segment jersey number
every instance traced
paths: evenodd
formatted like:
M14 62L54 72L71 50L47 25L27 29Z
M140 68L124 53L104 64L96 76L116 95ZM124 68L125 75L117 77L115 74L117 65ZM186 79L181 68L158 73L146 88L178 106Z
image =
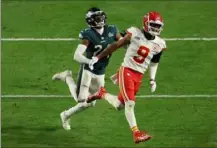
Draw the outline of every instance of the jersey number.
M94 48L98 49L94 52L94 56L98 55L102 50L102 45L95 45Z
M95 45L94 48L98 49L94 52L94 56L97 56L103 49L102 50L102 45ZM109 58L109 55L106 57ZM110 44L107 45L107 46L108 47Z
M142 64L145 60L145 59L148 55L150 51L149 48L148 48L144 46L140 46L137 52L137 54L140 56L134 56L134 58L133 58L137 63Z

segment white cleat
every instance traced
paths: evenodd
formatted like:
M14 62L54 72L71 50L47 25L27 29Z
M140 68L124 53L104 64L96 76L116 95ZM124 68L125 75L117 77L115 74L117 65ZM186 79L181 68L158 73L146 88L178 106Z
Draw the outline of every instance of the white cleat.
M72 75L72 71L68 70L66 70L63 72L57 73L53 75L52 80L60 80L64 82L66 81L66 77L69 76L71 77Z
M62 126L65 130L69 131L67 130L71 130L70 123L70 119L65 115L65 111L63 111L60 115L60 117L62 122Z

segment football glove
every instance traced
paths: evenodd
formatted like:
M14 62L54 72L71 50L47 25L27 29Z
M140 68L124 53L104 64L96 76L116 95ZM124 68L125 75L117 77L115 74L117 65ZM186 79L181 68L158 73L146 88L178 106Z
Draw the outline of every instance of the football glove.
M152 93L155 92L157 85L155 80L151 79L150 82L151 91Z
M92 58L89 62L89 67L92 71L94 68L94 64L98 62L99 58L98 60L98 57L92 57Z
M114 84L118 84L118 78L117 73L113 75L110 77L110 78Z

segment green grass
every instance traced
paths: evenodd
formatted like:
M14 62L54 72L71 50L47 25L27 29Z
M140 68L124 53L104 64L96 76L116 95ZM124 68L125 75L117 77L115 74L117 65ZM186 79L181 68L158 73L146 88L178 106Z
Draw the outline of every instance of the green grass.
M42 98L38 99L32 98L18 98L14 99L6 98L2 98L2 147L80 147L89 146L94 147L98 146L103 147L192 147L217 147L217 98L156 98L150 99L142 98L138 98L136 106L136 115L138 124L140 128L146 130L153 135L153 139L149 142L136 145L132 142L132 136L124 115L123 111L117 112L110 105L104 101L98 101L96 107L74 116L71 123L72 131L67 132L62 129L60 124L59 113L64 110L75 104L73 100L68 98ZM217 32L216 1L135 1L104 1L8 1L6 0L2 2L2 37L70 37L77 38L80 30L86 27L84 20L84 15L86 11L90 6L95 5L102 8L108 14L108 23L117 24L118 28L122 30L134 25L140 27L142 16L147 12L154 9L158 11L162 14L165 21L165 25L162 37L217 37ZM2 95L15 94L21 94L26 95L30 94L39 95L43 94L52 95L60 94L69 95L68 87L63 83L57 82L52 82L51 78L54 73L67 69L71 69L75 79L78 71L79 64L73 61L72 56L79 41L37 42L5 42L2 42ZM217 72L216 68L217 62L216 41L167 41L168 50L163 54L157 76L157 80L158 86L155 94L170 94L174 95L191 94L216 94L217 83ZM116 94L118 91L118 87L113 85L109 78L118 68L124 56L124 50L120 49L113 56L106 72L106 87L109 92ZM147 95L151 94L148 84L148 74L144 74L144 80L138 95Z
M48 146L63 147L86 146L117 146L130 147L135 146L142 147L146 146L155 147L171 147L216 146L216 126L217 102L215 98L205 99L207 98L195 99L187 98L183 99L152 99L150 100L138 99L136 109L137 120L140 127L149 131L153 136L153 140L144 144L135 145L132 141L132 136L127 123L124 120L124 111L117 112L105 102L100 100L97 104L97 107L88 110L83 114L72 117L72 131L68 132L65 131L60 127L59 112L70 106L72 99L66 99L62 100L58 99L29 99L25 100L19 99L4 99L3 102L2 115L3 119L2 126L2 141L3 146L31 146L37 147Z
M165 21L165 26L163 34L166 37L173 37L180 36L178 37L195 36L212 36L217 33L217 27L215 23L217 20L216 15L217 11L216 7L217 1L194 1L190 2L186 1L118 1L80 1L76 0L68 1L40 1L36 0L30 1L13 1L5 0L2 4L2 26L3 30L2 35L5 37L51 37L74 37L78 36L80 30L87 26L84 22L84 17L87 10L90 6L97 6L103 9L108 14L108 23L115 23L120 29L124 29L133 25L140 26L142 25L142 16L149 11L156 10L162 14Z

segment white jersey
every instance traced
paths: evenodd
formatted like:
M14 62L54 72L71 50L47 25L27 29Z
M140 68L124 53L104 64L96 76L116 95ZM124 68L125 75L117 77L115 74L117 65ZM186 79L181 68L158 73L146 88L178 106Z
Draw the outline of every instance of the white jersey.
M127 32L132 35L131 36L130 44L127 49L122 66L130 68L141 73L144 73L148 67L150 63L153 56L159 53L164 49L166 48L166 44L164 40L161 38L157 36L156 36L154 40L147 40L142 31L139 29L135 27L132 27L127 30Z

